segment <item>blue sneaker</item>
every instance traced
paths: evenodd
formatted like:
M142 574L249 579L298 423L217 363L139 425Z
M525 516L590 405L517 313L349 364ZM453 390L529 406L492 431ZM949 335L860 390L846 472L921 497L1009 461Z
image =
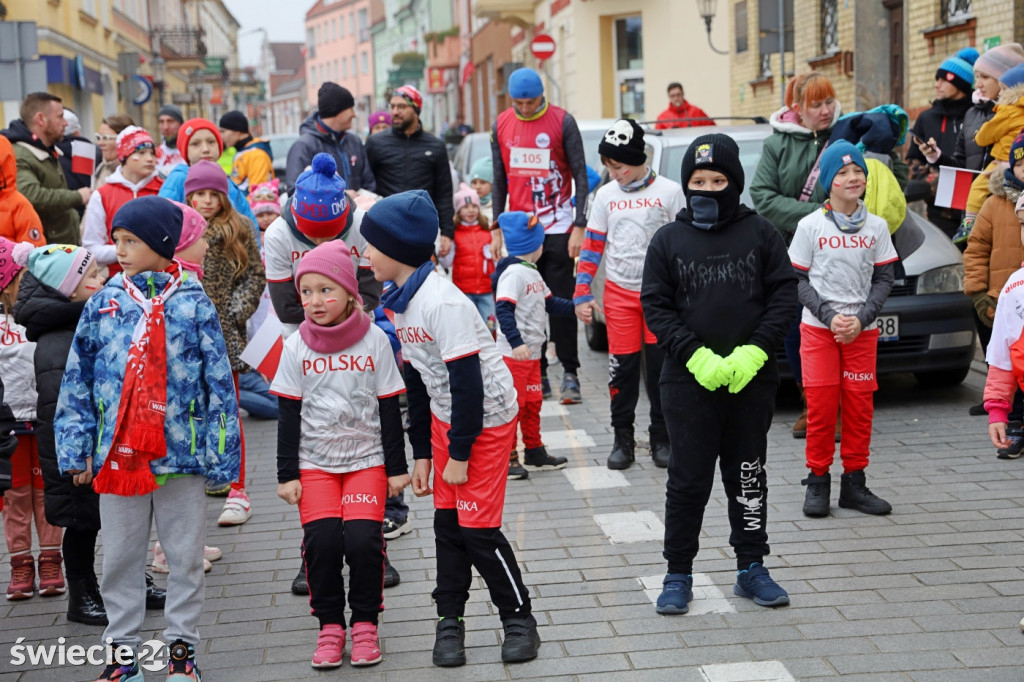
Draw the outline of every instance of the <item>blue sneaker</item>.
M561 387L561 404L565 405L574 404L578 404L582 401L579 382L576 374L572 373L564 373Z
M680 615L688 612L688 603L693 597L692 590L693 576L676 573L671 573L666 575L663 581L663 589L656 602L656 610L658 614L673 615Z
M131 662L125 666L116 662L111 664L106 667L95 682L144 682L144 676L140 669L137 659L133 656Z
M774 607L790 604L788 593L772 579L767 569L759 563L752 563L748 569L739 571L737 577L737 581L734 586L734 594L741 597L752 599L754 603L763 606Z

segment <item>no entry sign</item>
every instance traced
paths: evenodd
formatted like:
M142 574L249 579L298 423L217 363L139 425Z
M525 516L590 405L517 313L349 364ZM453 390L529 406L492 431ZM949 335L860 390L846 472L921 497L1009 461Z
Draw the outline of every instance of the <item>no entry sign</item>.
M549 36L545 34L537 34L530 43L530 48L533 56L542 62L548 59L554 54L556 47L555 41Z

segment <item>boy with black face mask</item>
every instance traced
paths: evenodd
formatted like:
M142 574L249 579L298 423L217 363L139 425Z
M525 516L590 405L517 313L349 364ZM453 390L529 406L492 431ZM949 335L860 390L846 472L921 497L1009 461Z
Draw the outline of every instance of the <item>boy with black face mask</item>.
M764 463L779 377L774 355L793 322L797 301L796 279L782 237L770 222L739 202L745 178L736 143L723 133L697 137L683 156L681 178L688 206L654 235L647 253L641 291L644 316L665 355L661 379L662 404L671 446L666 501L664 556L669 566L655 610L663 614L686 614L692 595L692 564L697 553L703 515L713 484L716 460L720 458L731 529L730 542L737 556L738 576L733 593L770 608L790 603L788 594L772 580L762 561L769 552L766 529L767 491Z

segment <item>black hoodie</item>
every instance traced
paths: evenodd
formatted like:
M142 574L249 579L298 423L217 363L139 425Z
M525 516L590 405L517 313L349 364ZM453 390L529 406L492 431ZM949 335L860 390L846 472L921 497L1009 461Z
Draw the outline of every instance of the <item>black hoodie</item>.
M47 521L57 526L82 530L98 530L100 526L98 496L90 486L74 486L72 475L61 475L57 461L53 424L63 375L75 332L86 301L74 302L58 291L42 283L27 270L22 279L16 303L13 310L15 321L25 327L27 339L36 343L34 359L38 395L36 431L40 466L44 480L44 504Z
M794 321L798 307L796 277L782 238L771 222L741 204L730 221L707 231L693 225L689 207L679 211L674 222L660 228L649 245L642 279L641 300L646 322L666 354L661 379L663 383L696 381L685 365L696 350L704 346L725 358L738 346L752 344L762 349L769 358L754 380L778 382L778 370L774 354Z

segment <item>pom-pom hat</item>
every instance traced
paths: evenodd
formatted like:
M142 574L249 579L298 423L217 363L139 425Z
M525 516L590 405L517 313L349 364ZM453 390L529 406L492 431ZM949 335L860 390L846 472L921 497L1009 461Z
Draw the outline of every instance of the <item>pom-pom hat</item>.
M279 180L276 178L271 181L254 185L250 189L249 199L254 215L258 215L264 213L272 213L280 216L281 208L279 201Z
M521 211L509 211L501 214L498 219L498 223L502 231L506 249L510 256L523 256L534 252L543 245L545 233L537 218Z
M34 248L29 255L27 266L30 272L42 283L70 298L88 271L91 263L95 260L94 256L89 250L79 246L62 244L52 244Z
M300 284L303 275L311 273L319 274L337 283L350 294L354 297L357 303L362 307L363 301L358 289L358 281L349 248L343 240L335 239L319 245L304 255L296 271L295 280L296 289L301 291Z
M820 184L827 194L830 190L835 176L845 165L855 164L861 168L867 177L868 171L863 155L856 146L845 140L839 140L829 145L821 155L819 163L820 174L818 179Z
M0 236L0 292L7 288L22 269L26 267L29 255L35 247L31 242L14 242Z
M296 181L294 195L291 201L291 210L297 229L303 234L312 238L333 238L343 231L347 222L350 206L345 193L346 185L343 179L337 175L336 163L331 155L324 153L319 153L314 156L311 169L303 172Z
M439 220L436 209L428 193L420 189L395 194L376 202L364 216L360 226L360 232L369 244L385 255L403 264L417 267L429 261L433 255L438 232Z

